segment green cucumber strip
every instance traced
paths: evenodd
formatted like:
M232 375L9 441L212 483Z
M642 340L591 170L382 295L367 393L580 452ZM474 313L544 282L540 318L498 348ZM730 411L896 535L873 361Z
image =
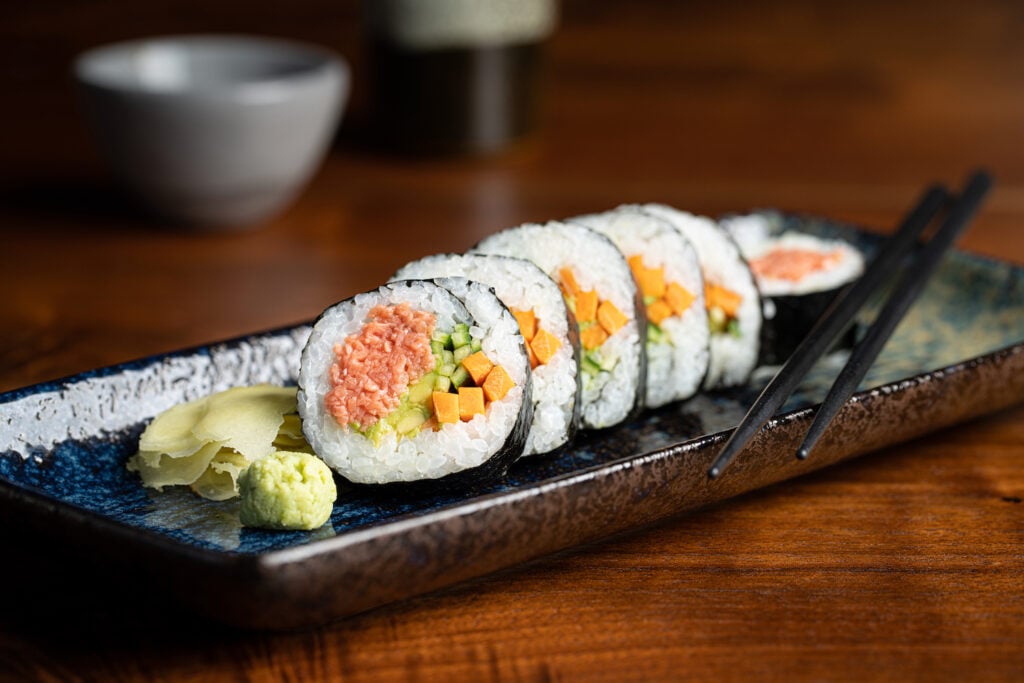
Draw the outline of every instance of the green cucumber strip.
M448 392L451 387L451 378L448 376L438 375L435 380L434 387L434 391L444 392Z
M469 380L470 376L468 370L460 364L451 375L451 379L453 386L457 388L462 386Z
M470 345L466 344L461 346L456 347L453 353L454 359L456 363L461 363L461 361L473 353L473 351Z
M469 326L463 323L459 323L455 327L451 335L452 348L455 349L469 344L471 340L469 330Z
M443 348L451 349L451 335L442 331L435 330L432 335L432 341L436 341L441 343Z

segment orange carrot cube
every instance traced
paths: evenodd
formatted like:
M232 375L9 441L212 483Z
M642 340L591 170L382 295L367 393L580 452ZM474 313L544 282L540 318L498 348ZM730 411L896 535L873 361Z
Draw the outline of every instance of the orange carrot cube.
M629 257L627 260L630 267L635 276L638 276L645 268L642 255L638 254Z
M660 298L665 295L666 288L664 276L664 267L656 268L644 268L640 273L635 275L643 296L650 296Z
M564 267L559 270L559 276L563 290L570 296L576 296L581 290L579 285L572 270L568 267Z
M540 364L547 364L555 354L559 348L561 344L559 339L549 332L541 328L537 333L530 345L530 347Z
M614 334L625 325L626 325L629 319L611 302L606 300L600 303L597 313L597 319L602 328L610 335Z
M453 393L436 391L432 393L432 398L434 414L438 423L458 423L460 415L459 396Z
M598 308L599 301L596 290L589 290L591 291L580 292L576 295L575 306L575 311L577 322L589 322L595 320Z
M458 389L458 400L459 416L462 421L469 421L477 414L484 414L485 410L484 397L484 393L482 387L467 387L463 386Z
M541 364L532 346L532 342L525 344L531 369L531 370L536 368Z
M708 309L717 307L723 310L729 317L736 318L742 298L739 294L720 285L709 282L705 284L705 293L706 305Z
M594 324L580 331L580 342L584 349L591 350L600 347L609 336L600 325Z
M512 312L518 323L522 335L527 342L533 339L537 328L537 322L535 314L532 310L525 311L521 311L513 309Z
M695 299L695 295L688 290L677 283L671 282L666 286L665 295L665 301L671 309L677 315L681 315L688 309Z
M485 398L491 402L501 400L516 384L501 365L495 365L490 372L484 382L482 388Z
M648 321L658 326L663 320L672 315L673 311L665 301L660 299L647 306L646 311Z
M462 366L468 371L473 381L477 386L481 385L492 368L493 364L481 350L468 356L461 361Z

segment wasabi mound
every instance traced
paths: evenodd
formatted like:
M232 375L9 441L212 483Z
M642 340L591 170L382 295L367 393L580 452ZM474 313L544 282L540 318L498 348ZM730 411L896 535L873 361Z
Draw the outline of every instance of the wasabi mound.
M307 453L278 451L253 463L242 474L239 481L241 499L240 518L244 526L274 529L310 530L320 527L329 519L337 493L331 471L323 461Z

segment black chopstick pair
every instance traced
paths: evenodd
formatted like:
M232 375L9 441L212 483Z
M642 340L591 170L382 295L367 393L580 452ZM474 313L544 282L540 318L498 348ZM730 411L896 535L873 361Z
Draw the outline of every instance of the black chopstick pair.
M754 435L778 410L793 392L819 358L832 348L839 336L852 324L854 317L871 295L885 283L913 250L925 229L944 208L948 207L942 225L933 232L930 239L913 253L912 261L864 338L857 344L821 406L796 455L801 459L806 459L834 416L854 392L893 331L922 290L944 255L973 217L992 184L990 176L982 170L972 174L959 198L952 202L949 193L939 184L928 189L894 235L888 240L862 276L836 297L830 307L764 390L730 437L708 471L709 478L716 479Z

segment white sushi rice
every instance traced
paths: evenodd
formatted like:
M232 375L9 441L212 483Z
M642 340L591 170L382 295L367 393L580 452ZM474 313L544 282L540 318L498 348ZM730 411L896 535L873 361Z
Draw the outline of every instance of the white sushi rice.
M440 254L426 257L406 265L393 276L392 280L461 276L490 285L504 304L510 308L524 311L533 310L541 327L556 337L562 343L549 362L532 369L533 420L527 439L524 455L547 453L567 443L575 431L573 418L579 391L578 366L569 333L569 320L563 298L557 284L530 261L510 257L480 254Z
M584 372L582 398L582 423L587 428L603 428L617 424L628 417L636 405L642 404L644 394L637 395L646 377L641 374L645 363L642 332L638 323L636 305L637 290L626 260L610 240L585 226L559 222L550 222L544 225L529 224L499 232L483 240L470 252L505 255L529 259L556 281L561 267L570 267L583 290L596 290L601 299L610 301L629 319L628 323L605 341L600 350L603 357L615 361L610 372L601 372L594 378Z
M836 253L838 257L835 263L826 269L812 272L798 281L755 275L762 295L766 297L797 295L830 290L848 283L861 275L864 269L864 259L859 250L842 240L825 239L805 233L790 230L775 235L771 221L763 214L751 214L744 216L735 216L722 221L722 225L738 244L744 257L749 261L759 258L776 249L798 249L823 253Z
M710 334L705 307L703 279L696 251L690 242L667 221L633 206L623 206L607 212L576 217L571 220L596 230L609 237L627 258L640 254L646 268L663 268L666 282L676 282L697 297L682 316L671 315L659 324L665 339L659 342L647 340L647 365L646 406L657 407L678 400L690 398L698 391L707 372L710 358L709 343Z
M739 294L741 298L737 319L739 332L738 337L725 333L712 333L710 339L710 366L703 385L705 389L734 386L744 383L756 366L759 354L762 313L759 293L753 276L736 244L716 222L706 217L698 216L661 204L645 204L642 209L654 215L666 219L686 237L696 249L705 281L725 287Z
M380 483L434 479L483 464L503 446L516 425L528 380L528 361L522 347L515 320L490 291L479 285L468 298L477 317L450 291L430 282L400 282L385 285L374 291L357 295L326 310L315 324L302 354L299 375L298 410L303 422L304 434L319 457L345 478L356 483ZM371 309L378 304L395 305L407 302L413 309L432 312L436 317L437 330L450 330L459 322L469 323L471 334L482 339L483 349L492 361L505 367L516 385L502 400L490 404L486 415L476 415L472 420L443 426L439 431L424 429L414 438L399 438L393 433L385 434L378 446L361 434L340 425L326 409L324 399L331 387L329 373L335 360L334 345L361 330Z

